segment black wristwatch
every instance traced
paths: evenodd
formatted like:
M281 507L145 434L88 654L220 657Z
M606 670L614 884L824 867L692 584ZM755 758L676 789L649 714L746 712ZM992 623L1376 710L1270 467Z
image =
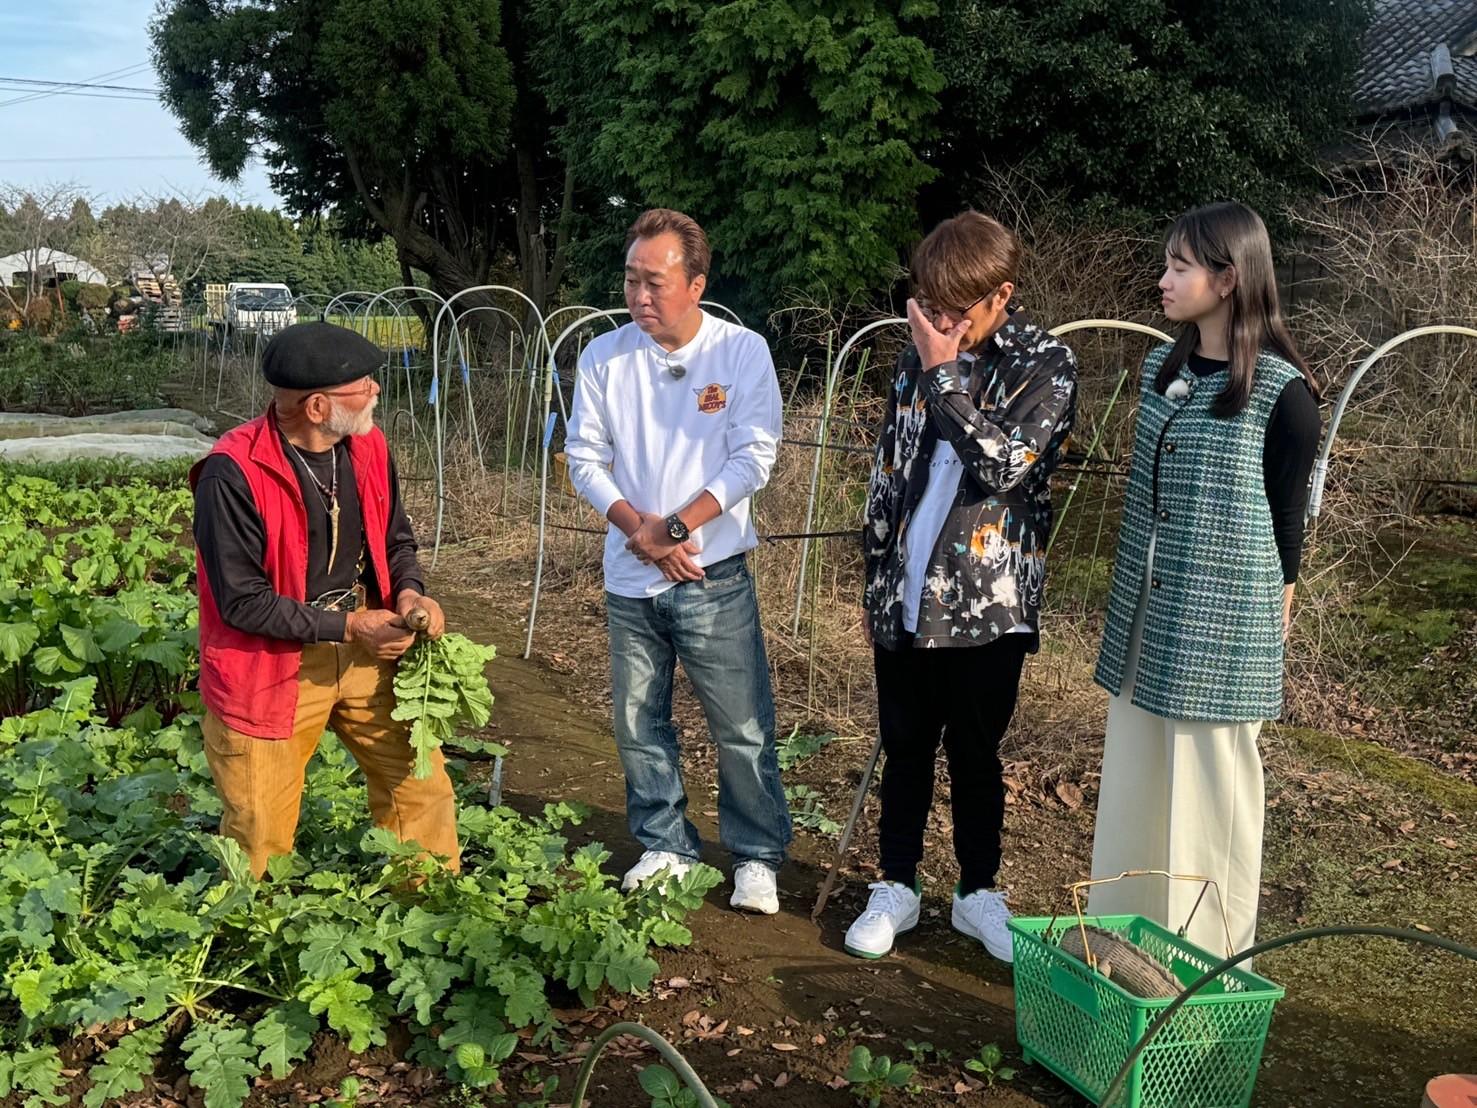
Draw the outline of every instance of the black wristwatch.
M684 542L689 538L690 530L675 512L665 518L667 532L674 542Z

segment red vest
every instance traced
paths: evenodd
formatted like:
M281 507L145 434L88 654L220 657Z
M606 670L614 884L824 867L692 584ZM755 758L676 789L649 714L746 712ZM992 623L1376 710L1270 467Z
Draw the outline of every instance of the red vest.
M247 634L224 623L197 551L197 578L200 600L200 692L205 705L233 729L264 739L285 739L292 735L296 711L302 643ZM306 600L308 541L306 510L298 479L281 446L272 407L265 414L224 434L210 453L230 456L242 470L266 530L264 570L274 592L298 601ZM390 499L388 449L381 431L375 427L369 433L348 438L366 545L381 597L392 601L386 542ZM192 490L197 483L203 460L189 472Z

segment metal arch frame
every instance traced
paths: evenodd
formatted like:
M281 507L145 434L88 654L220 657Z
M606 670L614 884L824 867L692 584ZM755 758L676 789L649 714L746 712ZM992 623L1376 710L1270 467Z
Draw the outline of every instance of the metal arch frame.
M450 330L456 342L458 358L464 389L464 393L472 438L477 454L479 465L485 473L485 463L482 456L483 447L471 393L470 380L471 366L461 327L462 322L478 312L493 312L507 317L515 328L521 348L527 349L527 338L521 323L514 313L496 304L475 305L454 315L454 324Z
M579 307L586 311L586 315L580 317L558 333L558 337L550 346L550 363L556 365L557 352L567 338L585 324L600 318L612 318L624 314L630 314L627 308L617 308L601 310L585 306L571 306L559 309L550 315L549 319L560 312L567 311L572 307ZM563 404L562 392L559 394L561 409ZM561 412L567 423L568 416L567 412Z
M698 306L706 308L713 308L729 317L735 323L742 327L744 326L743 321L739 315L731 309L716 301L700 300Z
M817 434L817 441L822 444L827 443L835 385L848 354L862 337L885 326L909 323L905 318L893 317L868 324L857 330L841 347L827 374L820 427ZM792 634L798 635L802 611L810 540L807 536L802 542L792 629ZM812 528L823 446L815 452L803 531L807 535Z
M535 630L546 544L546 518L548 463L548 454L551 437L546 418L542 449L543 459L540 485L538 534L535 572L524 655L525 660L530 658ZM557 351L567 338L585 324L599 318L610 318L629 313L626 308L593 310L589 314L579 317L561 331L558 336L549 346L547 384L551 389L557 375L556 360Z
M1439 324L1416 327L1392 338L1379 346L1360 364L1342 390L1330 419L1328 430L1315 463L1305 521L1311 521L1319 515L1335 435L1353 391L1364 374L1381 358L1398 347L1415 338L1433 334L1455 334L1477 339L1477 329L1460 325Z
M527 361L528 337L516 315L496 304L477 305L454 315L455 323L452 330L457 340L460 364L463 368L463 381L469 417L478 454L479 466L486 472L482 456L483 447L476 424L475 410L471 397L470 368L460 326L462 321L479 311L490 311L508 317L516 331L520 361ZM515 370L513 356L513 331L509 331L509 378L515 389L510 395L505 446L503 481L504 485L504 500L501 505L505 508L508 474L513 429L516 425L516 412L513 406L521 377L524 371L521 365ZM530 379L529 400L524 412L530 412L537 366L531 363L528 367ZM528 416L519 440L521 445L528 429ZM546 327L546 320L540 325Z
M577 304L579 305L568 305L557 308L548 314L544 321L546 327L552 326L553 320L562 313L574 311L581 311L587 313L595 313L600 310L590 305Z
M838 847L811 912L812 921L818 920L832 891L837 873L843 863L881 752L880 732L874 742L855 794L850 812L838 843ZM1048 333L1058 337L1080 330L1095 328L1113 329L1145 334L1166 341L1173 341L1162 332L1147 325L1115 320L1088 319L1070 322L1051 329ZM844 344L833 365L833 374L839 373L839 367L850 350L862 336L888 324L907 323L905 319L895 318L875 322L860 329ZM805 560L801 561L801 587L797 592L795 624L797 635L803 589ZM1130 371L1125 368L1115 388L1110 409ZM828 377L827 402L822 425L824 429L829 419L829 405L832 383ZM1075 482L1056 524L1058 528L1076 488ZM812 485L812 505L815 492L814 476L819 464L819 449ZM809 532L811 520L808 508L805 531ZM1096 438L1089 452L1098 445ZM823 433L818 440L826 442Z
M526 349L527 343L527 337L522 325L515 314L500 306L492 304L488 305L477 305L455 315L456 322L458 323L480 311L491 311L508 317L516 329L520 344ZM465 358L465 349L459 340L459 353Z
M317 316L319 311L314 302L319 300L326 301L330 299L326 294L312 293L301 293L293 297L293 305L301 312L305 307L312 316Z
M1067 323L1051 329L1047 332L1058 337L1077 331L1091 329L1116 330L1147 335L1168 343L1173 343L1172 337L1152 326L1126 321L1103 319L1086 319ZM1130 374L1130 369L1125 367L1121 373L1110 398L1103 422L1088 448L1087 457L1091 458L1095 453L1106 429L1107 421ZM1050 550L1072 504L1082 477L1081 473L1073 482L1066 498L1054 521L1046 546Z
M428 300L440 304L445 304L445 298L433 290L424 286L403 285L390 287L374 294L364 307L364 317L366 321L372 317L372 312L381 301L391 303L391 294L408 292L416 294L404 299L404 305L393 301L397 320L401 322L403 338L408 336L408 331L404 329L402 306ZM417 432L408 362L402 358L402 364L406 374L407 402L411 416L413 433ZM391 357L387 350L387 367ZM335 298L328 303L334 303Z
M365 302L352 310L356 313L362 311L367 318L371 317L381 302L391 305L397 315L403 315L406 308L418 302L427 301L433 302L439 306L446 304L446 298L434 290L423 286L403 285L390 287L375 293ZM413 294L397 299L391 299L397 293L408 293ZM329 304L336 303L340 297L335 297Z
M1080 330L1095 328L1126 331L1148 335L1169 343L1174 341L1172 337L1152 326L1128 321L1094 318L1074 321L1049 329L1048 333L1058 337Z
M377 295L374 291L354 289L341 292L332 297L324 307L319 314L319 320L326 322L328 316L339 301L352 296L360 296L373 299ZM352 316L353 310L346 314Z
M437 488L437 508L431 568L436 568L444 520L445 491L443 403L440 398L440 331L442 320L458 299L475 292L503 292L512 294L525 302L540 326L534 336L542 335L546 345L548 340L543 315L534 301L520 290L501 284L474 285L459 291L448 297L436 314L431 339L433 386L437 399L435 407ZM543 419L546 424L552 400L552 379L546 372ZM543 453L543 466L546 476L548 455L547 436ZM541 500L540 509L540 526L542 529L544 507Z
M371 310L382 300L388 302L391 295L396 293L411 292L417 294L404 299L407 304L423 300L430 300L444 306L446 298L426 286L403 285L390 287L374 294L365 306L365 315L369 316ZM328 303L330 307L339 297L336 297Z

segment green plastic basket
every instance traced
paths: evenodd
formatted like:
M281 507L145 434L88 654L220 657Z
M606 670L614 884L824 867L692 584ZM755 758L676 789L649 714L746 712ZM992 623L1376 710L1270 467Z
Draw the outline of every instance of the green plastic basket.
M1076 916L1011 919L1017 1036L1026 1062L1043 1065L1097 1105L1153 1018L1172 1000L1138 998L1058 948L1063 932L1076 926ZM1187 1000L1139 1057L1113 1108L1245 1108L1250 1102L1275 1002L1284 995L1284 989L1256 974L1236 968L1224 973ZM1222 960L1139 915L1084 916L1086 923L1120 934L1168 967L1187 986Z

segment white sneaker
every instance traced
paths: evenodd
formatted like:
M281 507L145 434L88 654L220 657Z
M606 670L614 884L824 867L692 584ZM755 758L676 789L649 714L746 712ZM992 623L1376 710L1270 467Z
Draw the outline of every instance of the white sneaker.
M1005 963L1013 962L1013 942L1007 923L1011 916L1004 893L995 890L981 889L961 898L956 887L953 898L952 924L955 929L981 942L992 956Z
M779 904L775 871L763 863L756 861L746 861L736 866L733 873L734 889L730 902L732 908L768 915L776 914L779 910Z
M683 877L690 869L692 865L681 856L671 852L647 850L643 853L638 861L624 875L621 882L621 891L630 892L639 885L658 877Z
M880 881L868 885L872 892L866 909L851 925L845 936L844 945L847 952L863 958L874 959L882 957L892 949L895 935L911 930L918 924L921 898L917 891L897 882Z

